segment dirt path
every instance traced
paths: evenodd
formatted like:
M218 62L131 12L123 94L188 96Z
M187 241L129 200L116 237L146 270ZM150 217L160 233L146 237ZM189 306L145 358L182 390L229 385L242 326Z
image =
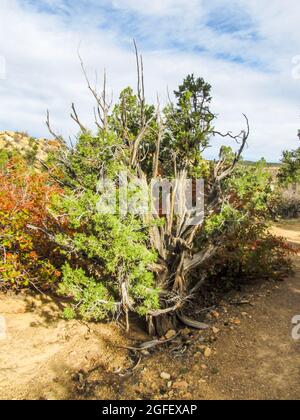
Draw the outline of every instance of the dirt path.
M220 373L209 382L219 398L233 399L300 399L300 342L292 339L292 318L300 313L300 260L296 261L297 276L283 283L262 291L261 297L256 302L254 307L247 311L247 315L242 316L241 325L218 341L216 348L217 354L213 363Z
M214 328L204 334L186 329L182 333L185 345L177 348L176 343L168 350L153 354L145 353L136 371L129 370L138 362L134 356L119 347L134 340L148 339L141 331L135 331L125 338L123 330L117 325L90 324L86 325L76 321L66 322L59 318L60 309L57 303L47 298L30 298L0 295L0 315L5 318L7 329L6 338L0 339L0 399L65 399L69 398L96 399L179 399L300 399L300 342L292 339L292 318L300 313L300 256L295 258L296 275L283 282L269 282L245 287L241 292L230 293L208 317ZM300 223L290 223L274 228L277 234L287 237L291 242L300 244ZM171 379L162 379L161 372L171 375ZM242 299L250 304L235 305Z

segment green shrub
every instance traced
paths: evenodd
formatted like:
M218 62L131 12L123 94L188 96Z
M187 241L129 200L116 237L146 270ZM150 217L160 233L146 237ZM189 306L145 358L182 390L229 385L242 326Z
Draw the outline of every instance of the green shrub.
M251 279L280 278L291 271L291 263L289 256L294 252L293 248L288 246L283 239L273 235L270 231L273 210L270 204L276 202L277 194L271 186L272 177L268 171L265 162L261 161L254 166L246 167L239 165L232 178L227 183L227 187L230 191L235 204L235 210L229 205L217 216L208 221L207 227L212 235L212 227L218 230L214 234L220 235L218 228L226 223L230 223L232 229L228 229L217 256L215 266L212 266L212 275L217 274L223 283L224 279L228 284L237 284Z

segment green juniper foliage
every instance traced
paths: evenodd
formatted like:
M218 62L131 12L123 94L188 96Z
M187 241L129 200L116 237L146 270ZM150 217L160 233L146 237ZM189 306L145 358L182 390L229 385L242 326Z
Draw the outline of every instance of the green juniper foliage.
M182 85L180 85L178 91L174 92L177 101L176 105L171 104L165 108L166 124L167 129L163 144L164 157L167 161L171 150L176 162L178 170L183 169L188 169L189 173L196 177L202 175L201 168L203 159L202 153L209 145L210 136L213 131L212 123L215 118L209 108L212 98L210 92L212 87L201 78L195 79L194 75L189 75L184 80Z
M129 214L121 218L117 210L114 215L99 211L99 202L101 195L97 186L103 176L113 181L120 171L125 170L126 153L122 148L122 141L113 131L99 130L97 135L87 132L81 134L74 149L68 152L67 163L63 165L65 180L68 186L63 198L59 197L53 205L53 210L57 216L64 214L68 215L68 233L62 233L56 236L56 241L62 248L70 261L65 265L63 272L63 281L59 289L62 294L72 296L74 300L73 309L66 312L69 318L71 314L78 315L87 320L99 320L121 311L122 285L128 294L127 307L143 315L158 308L158 292L154 282L154 275L149 268L156 259L156 254L149 245L148 228L139 218ZM119 159L115 159L115 153L119 153Z
M281 185L286 186L300 182L300 148L290 151L283 151L282 165L279 172L278 177L279 181Z

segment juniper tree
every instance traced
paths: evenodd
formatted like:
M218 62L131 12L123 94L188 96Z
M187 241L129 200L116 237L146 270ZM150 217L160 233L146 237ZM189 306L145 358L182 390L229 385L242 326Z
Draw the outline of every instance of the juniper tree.
M278 178L281 185L286 186L293 184L299 183L300 179L300 148L290 151L284 151L282 158L282 165L278 174Z
M55 136L63 145L61 153L56 163L63 175L59 181L65 185L65 197L56 202L53 210L58 218L62 214L69 218L70 228L55 238L70 261L65 266L61 291L72 296L75 302L74 308L86 319L101 319L110 314L120 315L125 312L128 326L128 312L133 311L146 317L150 334L162 336L168 329L176 327L178 319L187 320L183 313L185 305L194 295L207 278L207 264L220 248L227 229L223 228L218 236L206 234L210 219L222 227L227 219L235 216L234 206L230 201L230 191L225 181L231 177L240 159L249 135L249 125L246 117L246 128L237 135L216 133L213 126L215 117L210 109L211 87L202 79L189 75L175 93L176 103L170 102L162 111L159 104L155 106L148 105L145 100L143 66L137 54L138 86L136 95L130 87L123 91L114 109L108 101L104 83L103 93L99 94L91 86L83 66L88 86L96 101L95 120L97 132L93 133L82 124L73 105L72 118L79 124L80 132L76 144L69 148L60 136ZM154 178L173 180L169 196L170 207L167 213L149 211L145 213L120 215L120 198L121 190L116 183L118 174L126 170L128 178L137 178L143 185L150 186ZM187 185L189 177L205 179L205 218L195 225L189 224L193 210L186 209L181 187ZM232 139L238 144L236 153L222 147L218 161L209 162L204 159L203 153L210 145L212 138L217 135ZM109 188L99 188L99 182L104 177L117 185L116 213L99 212L98 203L102 196L109 193ZM178 214L175 203L176 199L184 211ZM191 274L196 271L200 273L197 280ZM48 118L47 124L52 133L50 123Z

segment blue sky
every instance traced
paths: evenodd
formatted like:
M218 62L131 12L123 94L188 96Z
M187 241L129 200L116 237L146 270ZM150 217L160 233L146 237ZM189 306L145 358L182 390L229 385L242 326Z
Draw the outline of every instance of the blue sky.
M136 84L132 37L136 39L144 56L147 99L154 102L158 92L162 102L166 101L167 85L170 91L176 88L186 74L194 73L207 79L213 86L213 110L218 114L217 129L239 131L243 124L242 112L247 114L251 124L251 136L245 158L256 159L265 156L268 160L279 161L282 149L298 147L297 131L300 126L300 7L297 0L189 0L76 0L0 0L0 130L22 130L36 136L49 136L44 122L46 110L50 109L54 127L66 137L76 135L76 129L69 117L71 102L76 102L83 121L92 125L92 101L88 94L77 57L78 45L92 79L97 71L99 79L105 66L109 77L109 87L116 99L122 87ZM217 153L219 142L209 152L211 158Z

